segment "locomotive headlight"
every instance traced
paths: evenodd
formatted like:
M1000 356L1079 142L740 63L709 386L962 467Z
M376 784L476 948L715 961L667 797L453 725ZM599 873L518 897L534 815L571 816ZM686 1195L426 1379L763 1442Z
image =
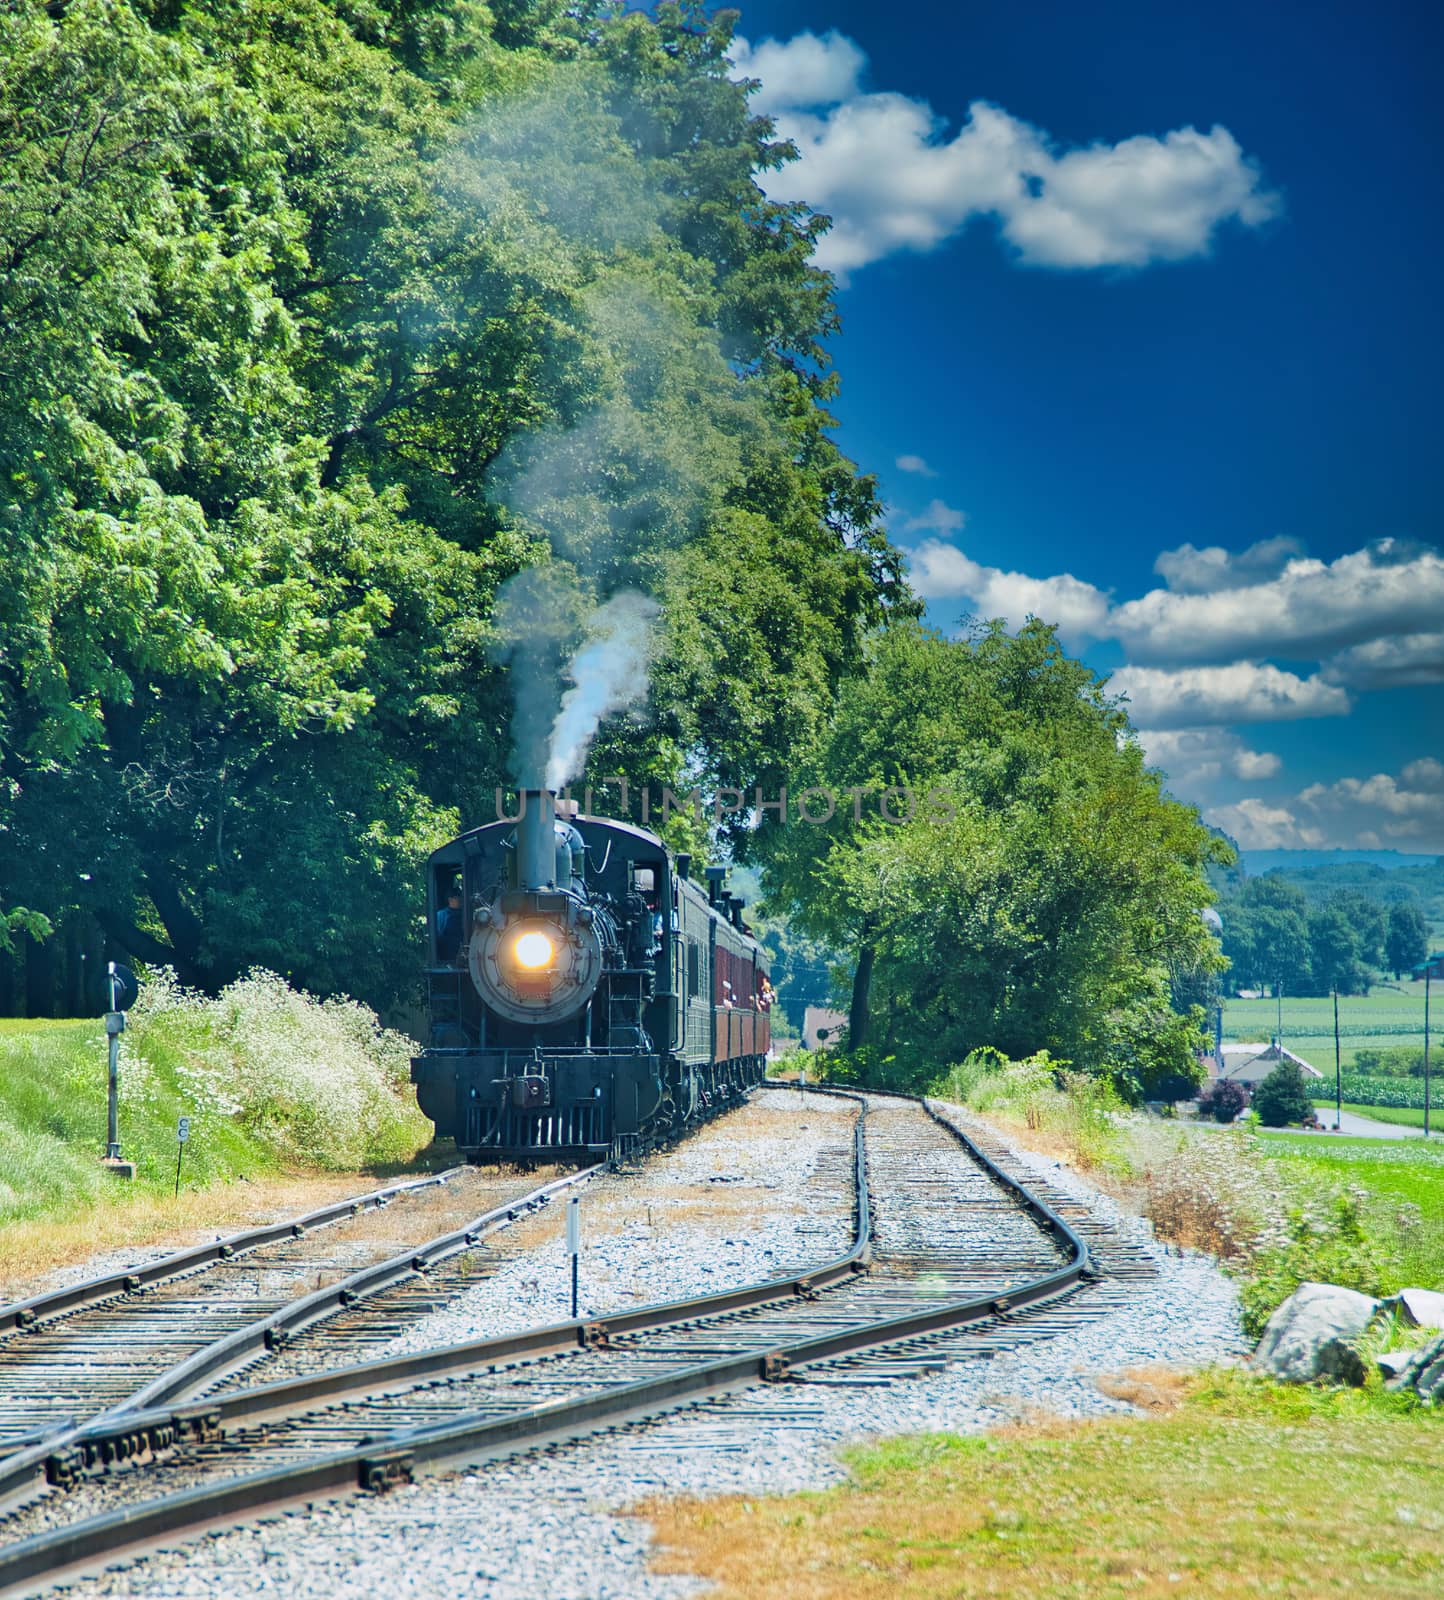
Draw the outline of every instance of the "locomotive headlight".
M554 953L553 943L547 935L538 931L530 931L518 937L513 948L516 961L521 967L531 970L536 970L547 966L552 960Z

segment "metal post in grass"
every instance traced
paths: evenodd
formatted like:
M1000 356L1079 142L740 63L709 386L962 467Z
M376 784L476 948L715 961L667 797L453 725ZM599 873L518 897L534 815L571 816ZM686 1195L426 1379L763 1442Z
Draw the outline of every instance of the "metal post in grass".
M106 983L109 1008L105 1018L108 1052L107 1144L102 1164L118 1177L133 1178L135 1170L134 1164L122 1158L118 1131L119 1043L126 1024L125 1013L138 999L138 983L133 973L113 961L108 963Z

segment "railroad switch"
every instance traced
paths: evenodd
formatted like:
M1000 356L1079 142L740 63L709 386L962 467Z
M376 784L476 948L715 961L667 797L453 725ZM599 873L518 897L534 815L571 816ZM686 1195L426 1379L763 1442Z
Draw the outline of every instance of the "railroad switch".
M598 1350L609 1350L611 1346L610 1330L604 1322L591 1322L582 1324L579 1335L582 1348Z
M773 1383L789 1381L792 1375L789 1363L785 1355L775 1352L764 1355L761 1374L763 1381Z

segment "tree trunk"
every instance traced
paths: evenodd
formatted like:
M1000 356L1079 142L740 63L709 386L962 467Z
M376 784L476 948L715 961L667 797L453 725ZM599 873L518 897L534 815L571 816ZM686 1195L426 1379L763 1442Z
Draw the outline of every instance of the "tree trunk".
M868 941L860 946L853 982L849 1016L849 1049L855 1050L865 1043L869 1024L870 989L875 958L875 947Z

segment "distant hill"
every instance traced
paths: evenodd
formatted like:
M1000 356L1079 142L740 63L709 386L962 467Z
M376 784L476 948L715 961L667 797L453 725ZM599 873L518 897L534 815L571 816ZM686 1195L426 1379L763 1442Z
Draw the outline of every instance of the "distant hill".
M1444 859L1434 854L1407 854L1394 850L1348 850L1273 849L1269 850L1245 850L1240 853L1240 862L1248 876L1258 876L1277 869L1285 872L1341 865L1361 865L1374 866L1387 870L1406 868L1431 867Z

